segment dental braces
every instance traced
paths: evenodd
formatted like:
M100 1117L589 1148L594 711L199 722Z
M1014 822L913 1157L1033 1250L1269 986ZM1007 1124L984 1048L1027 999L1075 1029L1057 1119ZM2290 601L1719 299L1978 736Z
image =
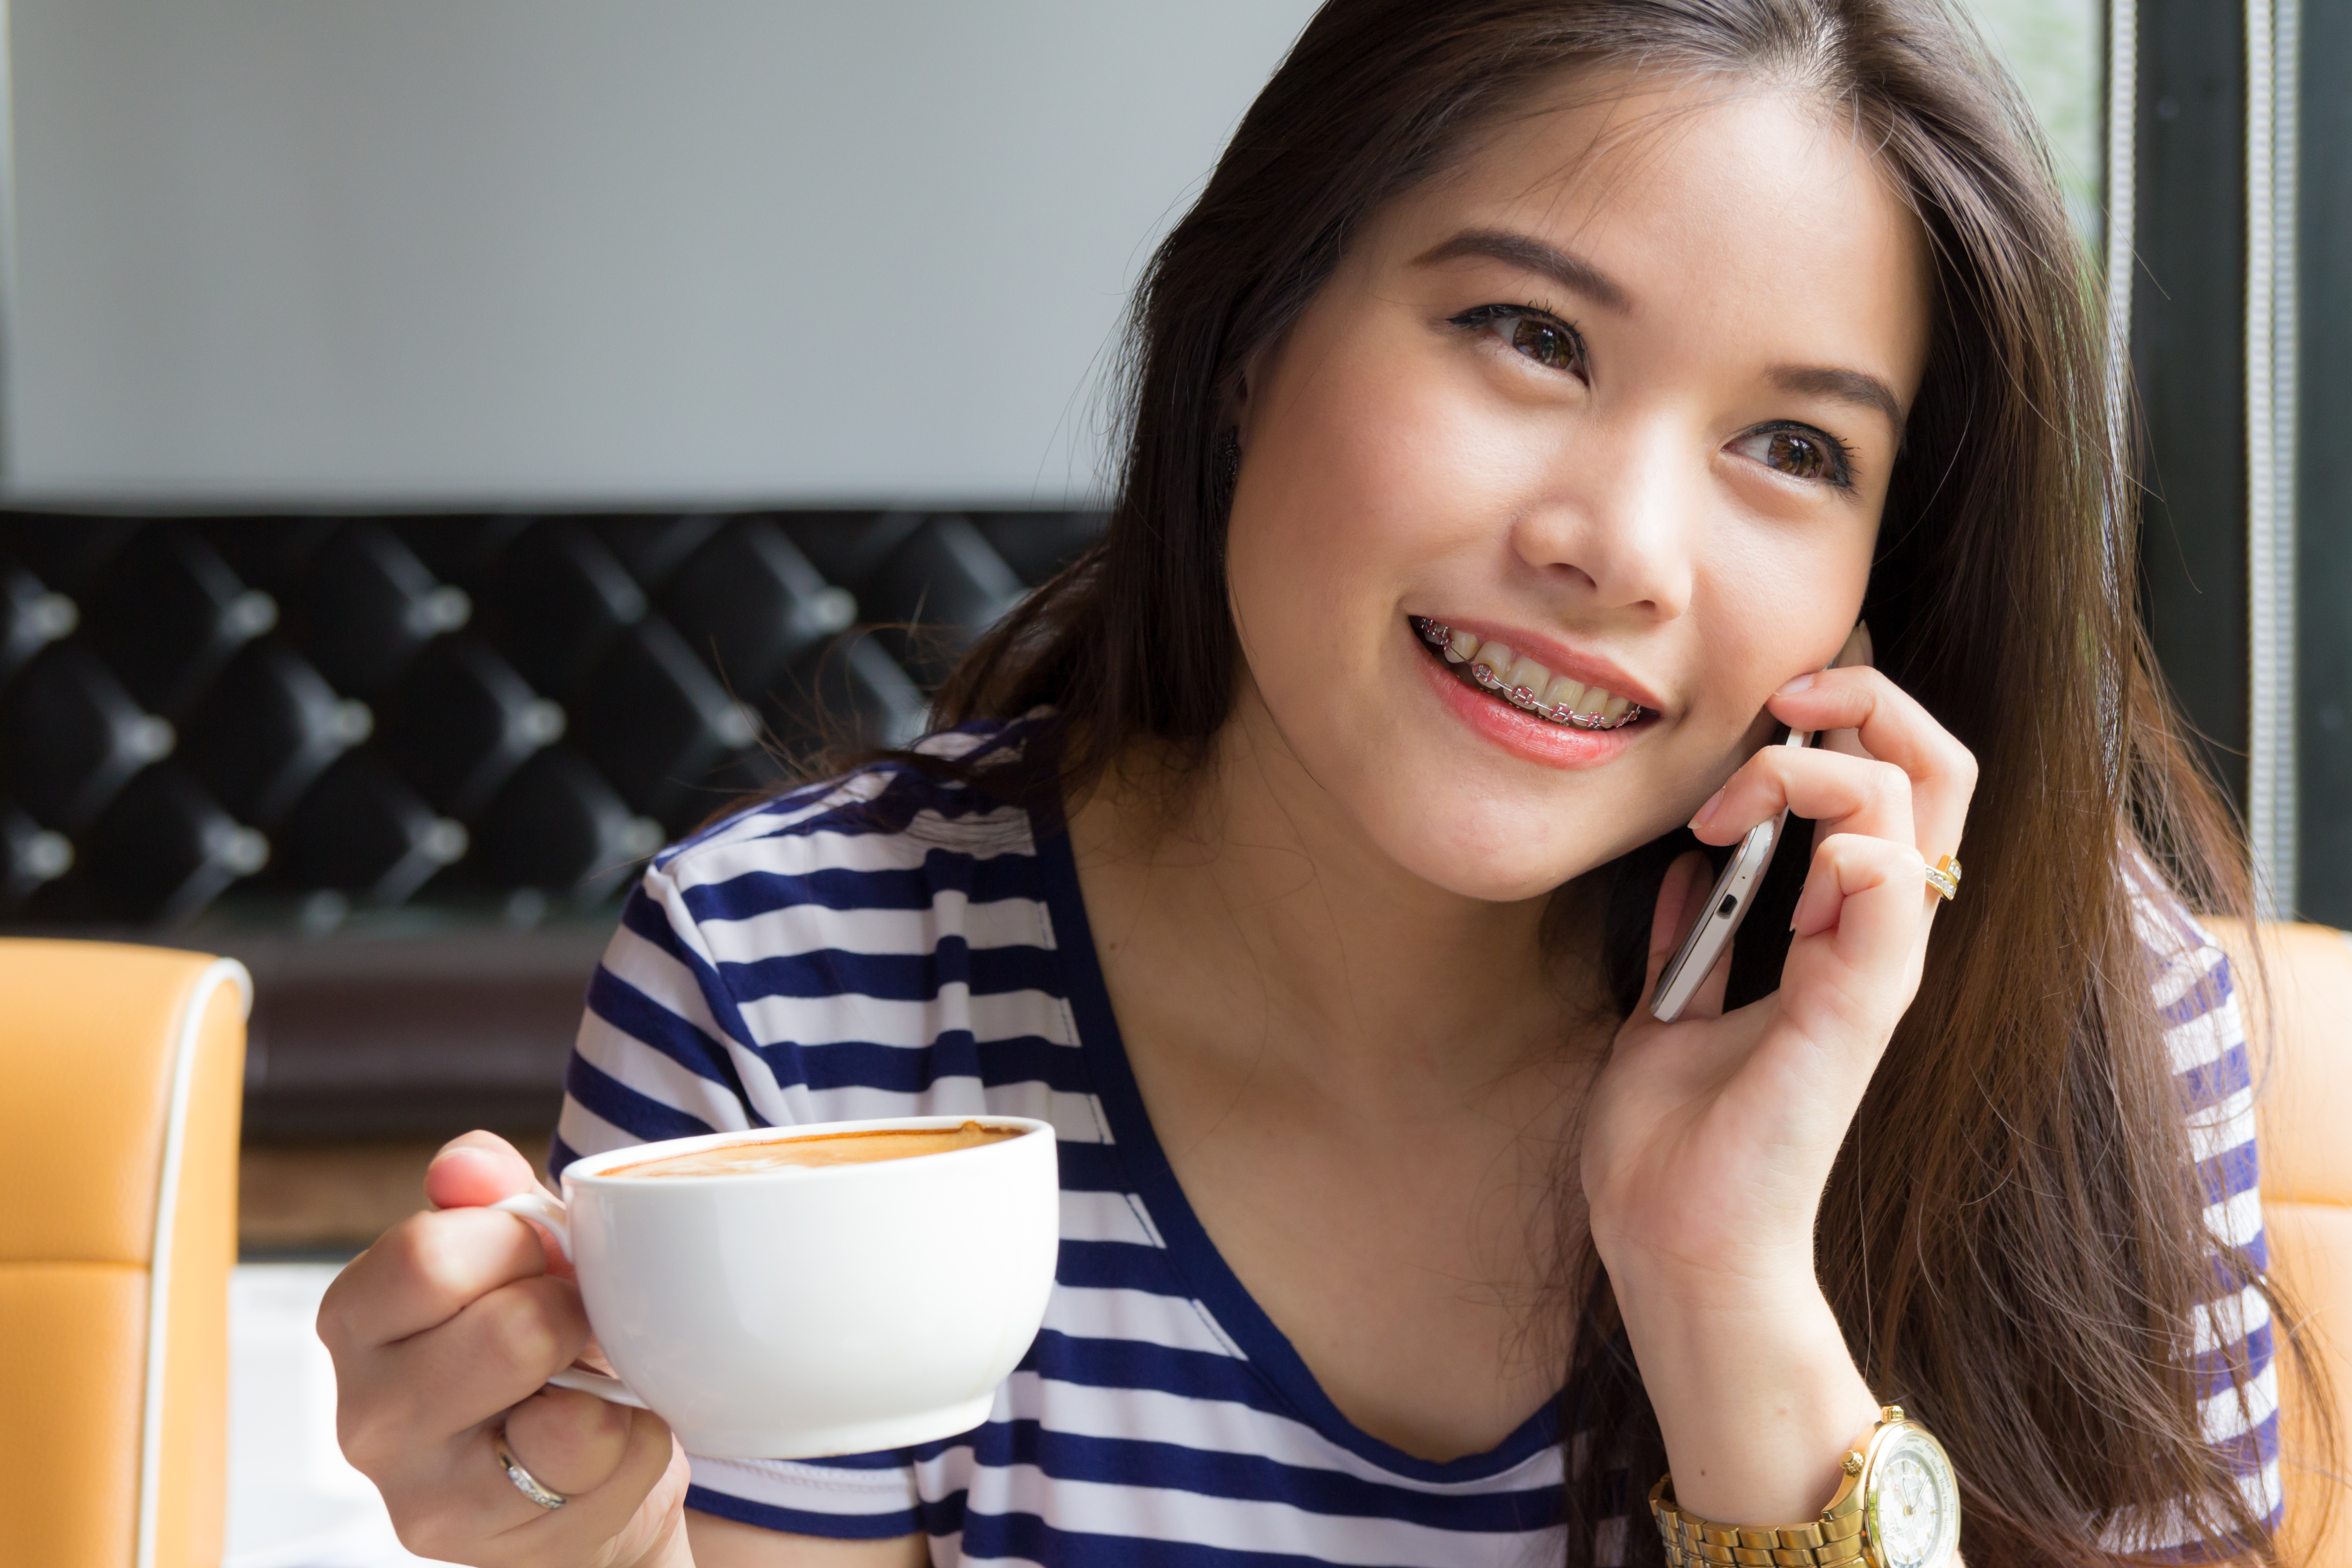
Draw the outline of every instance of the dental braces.
M1626 712L1612 721L1599 714L1580 714L1573 711L1567 703L1545 706L1535 692L1526 686L1510 687L1490 665L1473 661L1466 671L1468 678L1486 690L1497 695L1521 710L1558 724L1594 731L1612 731L1632 723L1644 715L1640 704L1632 704ZM1450 627L1429 617L1412 616L1412 624L1423 641L1443 654L1449 648L1453 634Z

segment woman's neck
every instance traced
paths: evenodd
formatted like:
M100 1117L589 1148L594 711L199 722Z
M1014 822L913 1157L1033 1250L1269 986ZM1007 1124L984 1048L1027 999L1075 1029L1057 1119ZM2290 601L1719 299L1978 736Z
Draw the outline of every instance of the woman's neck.
M1130 996L1164 1022L1178 1018L1195 1048L1230 1054L1254 1076L1276 1065L1378 1118L1438 1100L1455 1107L1527 1071L1559 1064L1579 1020L1602 1020L1597 918L1589 898L1567 908L1571 941L1545 942L1546 900L1497 903L1446 892L1400 866L1335 810L1284 743L1262 707L1245 698L1202 766L1171 790L1157 789L1158 762L1143 752L1123 757L1072 814L1072 831L1098 943Z
M1436 1460L1491 1450L1558 1390L1557 1260L1582 1225L1571 1147L1591 1062L1614 1026L1597 1007L1597 967L1546 941L1544 900L1504 904L1462 898L1408 873L1328 806L1262 716L1245 706L1203 765L1162 792L1155 756L1131 754L1072 814L1073 846L1097 953L1153 1133L1215 1249L1350 1422L1408 1452Z

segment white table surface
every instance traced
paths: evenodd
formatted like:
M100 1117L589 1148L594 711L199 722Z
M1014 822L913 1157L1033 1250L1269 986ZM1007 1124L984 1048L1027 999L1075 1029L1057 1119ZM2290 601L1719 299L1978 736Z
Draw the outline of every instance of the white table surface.
M427 1563L402 1549L376 1489L342 1458L335 1436L335 1391L331 1363L313 1327L320 1298L341 1266L328 1263L248 1263L234 1269L230 1301L231 1352L229 1489L226 1568L390 1568Z

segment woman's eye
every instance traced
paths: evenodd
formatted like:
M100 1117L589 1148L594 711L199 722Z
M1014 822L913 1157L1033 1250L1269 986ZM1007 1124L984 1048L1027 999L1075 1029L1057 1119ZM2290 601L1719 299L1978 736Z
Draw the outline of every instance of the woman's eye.
M1819 433L1800 428L1779 427L1752 432L1734 443L1733 451L1797 479L1822 482L1843 487L1851 484L1851 469L1843 446Z
M1530 308L1489 304L1454 317L1454 324L1475 331L1491 332L1509 346L1512 351L1549 369L1583 377L1587 372L1585 344L1574 327Z
M1520 317L1514 324L1508 342L1517 352L1550 368L1573 374L1580 370L1580 358L1575 340L1559 325L1531 317Z

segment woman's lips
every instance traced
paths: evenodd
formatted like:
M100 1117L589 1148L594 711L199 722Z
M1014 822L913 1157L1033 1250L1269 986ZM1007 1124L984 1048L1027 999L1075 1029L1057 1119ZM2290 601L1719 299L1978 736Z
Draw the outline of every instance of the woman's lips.
M1408 619L1422 640L1477 687L1539 717L1585 730L1613 730L1639 721L1644 711L1640 702L1569 676L1559 675L1531 657L1520 654L1496 639L1485 639L1427 617L1412 616Z
M1654 713L1664 711L1664 704L1622 668L1588 650L1575 649L1537 631L1503 626L1496 623L1408 615L1424 639L1451 649L1450 662L1486 662L1497 677L1509 677L1507 689L1532 684L1546 708L1557 707L1557 697L1566 694L1574 711L1586 715L1601 710L1603 696L1623 700L1619 708L1638 704Z
M1415 661L1436 697L1473 731L1517 756L1546 766L1568 768L1592 766L1615 759L1653 726L1648 720L1616 730L1598 731L1573 728L1523 711L1468 683L1416 634L1412 639L1418 655Z

